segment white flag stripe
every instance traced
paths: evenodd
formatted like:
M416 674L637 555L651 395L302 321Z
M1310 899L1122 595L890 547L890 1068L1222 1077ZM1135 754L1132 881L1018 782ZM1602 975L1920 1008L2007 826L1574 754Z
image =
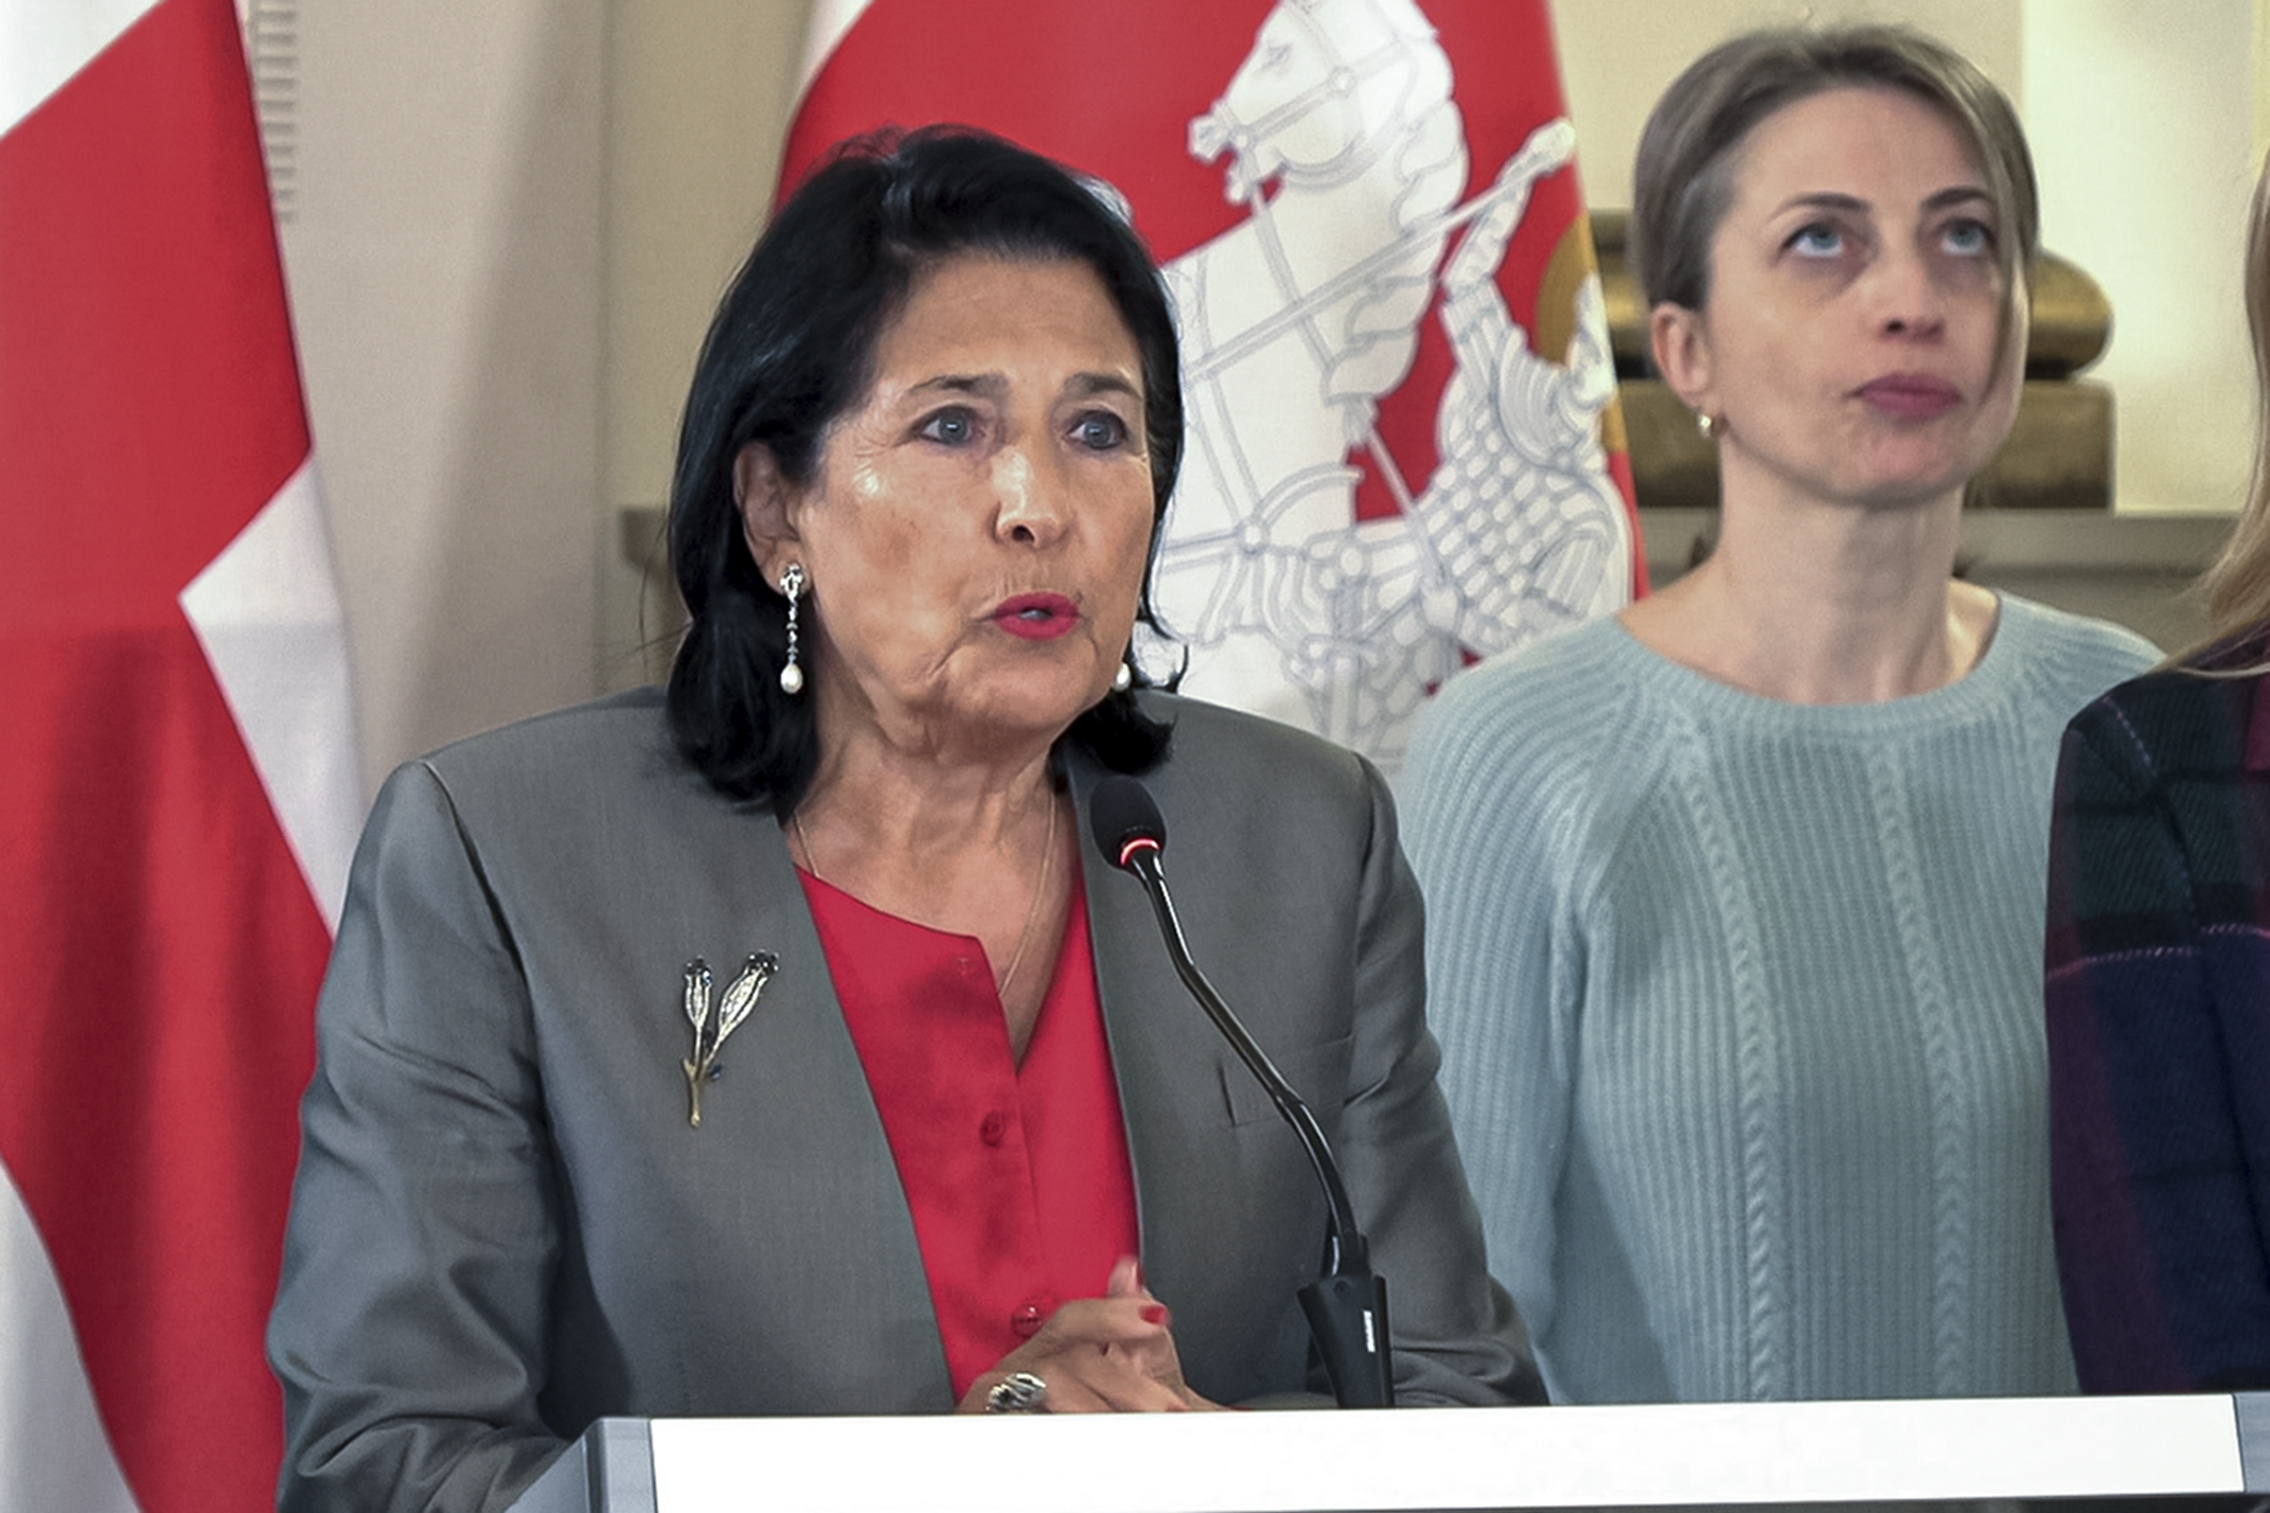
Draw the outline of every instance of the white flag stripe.
M197 635L327 926L336 929L361 810L343 614L336 586L313 457L298 469L246 529L184 590L179 600Z
M154 0L0 0L0 135L5 135L158 2Z
M59 1508L81 1513L135 1513L136 1505L103 1429L70 1318L47 1251L6 1168L0 1166L0 1383L36 1385L34 1390L8 1392L0 1416L0 1513L51 1513Z
M798 84L799 99L810 86L842 38L871 4L871 0L814 0Z

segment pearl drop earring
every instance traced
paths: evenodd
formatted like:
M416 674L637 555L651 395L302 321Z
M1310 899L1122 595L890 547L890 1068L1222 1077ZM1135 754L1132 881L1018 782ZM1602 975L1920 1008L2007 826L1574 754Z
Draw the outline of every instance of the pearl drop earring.
M779 676L779 684L783 692L791 696L799 695L804 688L805 678L799 662L799 600L805 585L805 575L800 563L792 563L783 571L780 590L787 600L787 619L786 623L787 655Z

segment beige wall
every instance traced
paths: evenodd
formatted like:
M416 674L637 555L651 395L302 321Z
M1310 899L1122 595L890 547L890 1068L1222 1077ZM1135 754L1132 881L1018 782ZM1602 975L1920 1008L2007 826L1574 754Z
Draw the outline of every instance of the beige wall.
M2251 359L2244 339L2240 257L2261 146L2257 125L2263 65L2265 7L2253 0L2194 0L2156 7L2113 0L2028 0L2024 7L2024 106L2042 187L2045 236L2105 285L2115 312L2115 341L2092 375L2112 387L2120 407L2114 495L2123 511L2232 510L2243 496L2253 419Z
M354 656L366 782L408 755L489 724L589 696L604 500L599 484L603 4L594 0L326 0L301 14L295 217L282 229L287 272Z
M607 257L602 494L610 517L623 505L660 505L667 493L679 410L711 309L764 222L796 86L807 5L801 0L721 3L717 0L616 0L606 68L610 118L603 232ZM596 680L602 689L658 678L667 665L669 601L641 596L641 576L619 549L601 552ZM663 560L660 542L646 543L658 568Z
M638 573L620 551L618 511L664 497L680 398L710 306L762 220L803 48L804 0L326 0L303 13L301 206L284 239L361 679L366 777L449 737L643 677ZM1915 21L1960 45L2019 100L2043 168L2046 239L2105 282L2118 314L2113 350L2099 370L2119 394L2122 510L2230 508L2251 448L2235 275L2245 200L2270 120L2264 38L2270 0L1903 0L1866 6L1729 0L1558 0L1555 19L1590 199L1625 204L1630 152L1648 104L1689 57L1728 32L1760 21L1865 14Z

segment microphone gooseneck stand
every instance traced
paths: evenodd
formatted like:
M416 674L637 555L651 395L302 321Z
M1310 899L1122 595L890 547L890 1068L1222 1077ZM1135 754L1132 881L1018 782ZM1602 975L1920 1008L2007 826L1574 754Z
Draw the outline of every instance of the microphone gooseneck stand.
M1329 1210L1322 1275L1297 1294L1340 1407L1388 1407L1394 1403L1385 1283L1370 1270L1367 1246L1359 1228L1340 1168L1311 1110L1279 1072L1201 972L1188 950L1163 873L1164 819L1148 790L1133 777L1112 774L1097 783L1089 805L1094 839L1106 858L1137 878L1146 890L1176 973L1297 1135L1322 1186Z

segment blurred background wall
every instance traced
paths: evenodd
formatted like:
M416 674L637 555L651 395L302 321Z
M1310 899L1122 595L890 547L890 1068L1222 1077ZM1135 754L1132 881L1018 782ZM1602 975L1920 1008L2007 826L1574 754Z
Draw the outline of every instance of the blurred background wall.
M303 364L355 654L366 787L398 761L460 735L653 676L668 634L623 537L623 510L664 500L680 399L712 304L763 223L804 49L805 0L256 0L255 41ZM2237 279L2247 200L2270 130L2270 0L1884 0L1872 5L1759 3L1755 0L1555 0L1560 57L1588 200L1597 207L1628 204L1630 156L1648 106L1688 59L1729 32L1761 22L1855 16L1911 21L1952 41L2013 95L2028 125L2045 191L2044 242L2096 276L2116 311L2113 343L2092 374L2117 392L2117 507L2122 513L2231 511L2241 499L2252 449L2251 382Z

